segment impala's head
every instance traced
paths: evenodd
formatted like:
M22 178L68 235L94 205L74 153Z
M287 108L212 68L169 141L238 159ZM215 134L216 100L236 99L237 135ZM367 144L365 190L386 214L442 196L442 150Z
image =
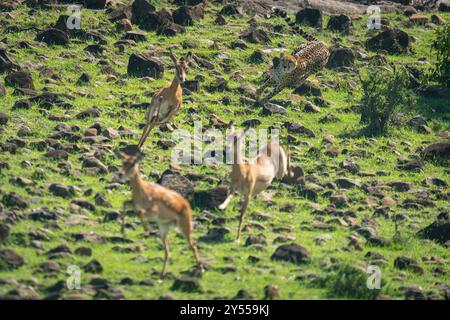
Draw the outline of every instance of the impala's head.
M122 167L121 173L124 177L128 179L132 177L135 173L136 172L136 168L139 164L143 157L142 153L138 152L136 154L130 155L125 154L121 154L122 162L123 166Z
M193 55L192 52L188 52L185 56L182 56L179 60L171 50L170 49L169 54L172 60L175 65L176 71L176 77L179 82L179 83L183 83L185 81L186 75L186 70L190 63Z
M242 130L235 130L234 122L232 120L230 123L230 128L228 132L227 133L227 140L230 145L229 146L231 152L233 152L233 164L237 164L241 163L241 159L240 161L241 155L242 143L244 142L247 131L251 128L249 127L245 128L242 132Z

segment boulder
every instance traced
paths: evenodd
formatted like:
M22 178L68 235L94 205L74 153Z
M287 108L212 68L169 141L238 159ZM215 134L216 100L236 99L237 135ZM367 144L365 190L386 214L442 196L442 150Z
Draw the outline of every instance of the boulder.
M156 58L152 57L148 54L144 53L138 54L140 53L133 53L130 57L128 63L127 72L129 76L142 77L151 77L157 79L162 78L164 74L164 65L162 61Z
M352 67L354 64L355 58L355 54L351 48L345 47L335 47L330 50L330 56L328 60L327 66L328 68L345 67Z
M410 46L411 42L410 36L405 32L399 29L388 29L367 40L366 45L367 49L373 51L378 51L383 50L393 54L403 53L407 52Z
M350 28L352 24L352 21L350 17L346 15L343 14L335 16L331 16L329 20L327 25L327 29L332 31L342 33L340 34L348 35L350 32Z
M323 22L323 18L322 11L318 9L309 8L305 8L297 12L295 22L298 24L302 24L317 28L322 28Z
M271 259L274 260L290 262L297 264L301 264L306 263L310 261L310 254L307 249L300 245L296 244L285 244L287 245L282 245L276 249L276 251L272 254Z
M53 28L49 28L39 33L36 36L36 41L47 43L49 45L66 45L70 42L68 34L66 32L59 29Z

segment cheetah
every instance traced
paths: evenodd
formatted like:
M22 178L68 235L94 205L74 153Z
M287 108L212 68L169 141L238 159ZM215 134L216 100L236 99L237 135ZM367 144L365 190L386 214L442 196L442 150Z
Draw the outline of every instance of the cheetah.
M308 42L297 47L294 51L293 55L282 53L281 54L279 59L274 59L274 65L268 73L268 77L261 87L257 90L257 94L259 101L264 103L287 87L297 87L303 83L308 76L322 69L327 63L329 56L329 51L327 46L321 41L297 27L296 31L304 37ZM271 85L275 85L274 89L262 99L261 96L266 88Z

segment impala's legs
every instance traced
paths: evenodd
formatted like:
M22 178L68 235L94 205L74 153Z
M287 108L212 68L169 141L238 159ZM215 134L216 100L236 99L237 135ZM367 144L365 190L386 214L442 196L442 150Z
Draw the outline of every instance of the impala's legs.
M167 264L170 254L169 250L168 235L169 225L165 224L161 224L160 226L159 224L161 239L165 252L164 259L163 268L160 275L161 279L163 279L166 273L167 268Z
M254 183L251 183L251 185L249 187L248 193L245 197L243 204L240 211L239 222L237 236L236 241L239 242L240 240L241 229L244 215L248 208L249 203L252 196L254 187Z
M205 271L204 270L203 266L200 260L198 249L192 236L192 229L193 231L192 221L190 217L190 215L182 215L179 220L178 225L180 230L184 236L188 243L192 251L197 264L201 272Z
M235 188L233 184L232 183L230 193L225 200L218 208L221 210L225 210L229 204L233 197L235 192Z
M141 148L148 136L152 129L157 125L159 121L159 117L161 105L159 105L157 111L156 115L155 115L149 120L144 128L143 134L142 135L137 145L139 149Z

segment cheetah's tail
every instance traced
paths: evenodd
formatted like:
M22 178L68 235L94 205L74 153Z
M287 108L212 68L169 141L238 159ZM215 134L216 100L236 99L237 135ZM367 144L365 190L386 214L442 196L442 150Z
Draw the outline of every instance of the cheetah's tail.
M319 39L312 35L308 33L293 22L289 16L286 11L279 8L274 8L273 11L274 14L284 19L285 21L293 31L299 34L304 38L309 41L320 41Z

